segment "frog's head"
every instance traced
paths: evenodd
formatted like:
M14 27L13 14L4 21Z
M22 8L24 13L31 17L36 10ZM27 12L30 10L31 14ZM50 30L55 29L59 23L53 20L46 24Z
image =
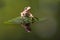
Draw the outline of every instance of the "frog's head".
M28 11L32 8L29 6L28 6L23 9L27 11Z

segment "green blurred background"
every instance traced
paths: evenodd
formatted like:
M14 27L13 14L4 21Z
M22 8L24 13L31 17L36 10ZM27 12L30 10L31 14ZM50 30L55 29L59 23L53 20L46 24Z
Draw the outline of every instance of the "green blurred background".
M59 13L60 8L59 10L60 6L60 0L0 0L0 40L56 40L60 39L59 37L60 35L60 16L59 18L60 14L59 16L60 11ZM31 6L32 7L31 11L33 15L34 13L34 16L42 18L46 18L46 20L44 21L38 22L40 23L36 23L32 25L31 24L32 32L29 33L25 32L24 28L22 27L20 26L22 25L12 24L6 24L2 23L4 22L11 19L16 17L21 15L19 14L22 10L23 12L24 7L26 7L27 6Z

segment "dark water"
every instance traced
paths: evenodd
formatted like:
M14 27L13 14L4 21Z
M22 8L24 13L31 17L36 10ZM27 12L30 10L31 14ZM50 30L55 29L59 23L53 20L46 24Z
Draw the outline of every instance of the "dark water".
M60 23L59 20L60 22L59 15L59 4L60 4L58 0L0 0L0 40L55 40L59 39L60 34L58 33L60 33L59 28ZM6 22L4 21L9 20L16 17L20 15L19 13L22 11L25 6L30 6L33 8L31 10L32 14L33 14L38 17L42 18L46 18L47 19L38 23L36 23L32 25L31 24L32 32L30 33L25 32L24 28L22 27L20 26L22 25L12 24L5 24L2 22Z

